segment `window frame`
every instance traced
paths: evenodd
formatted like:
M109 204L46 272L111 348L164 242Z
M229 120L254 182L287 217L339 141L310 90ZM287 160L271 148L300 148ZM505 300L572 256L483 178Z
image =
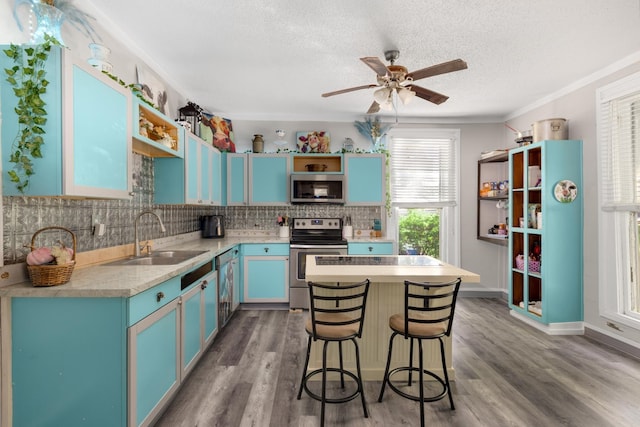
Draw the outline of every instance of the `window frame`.
M599 271L598 275L599 309L600 316L636 329L640 329L640 313L630 313L630 302L632 289L639 286L637 264L638 259L636 243L630 239L630 211L606 209L602 209L607 200L604 175L606 157L599 155L597 165L598 179L598 240L599 244L598 263ZM605 127L606 123L602 111L603 106L613 100L640 92L640 73L636 73L606 85L596 90L596 107L597 149L599 154L603 151ZM633 279L631 273L632 267L635 273Z
M455 157L454 166L454 177L456 182L455 199L454 207L447 204L437 205L433 203L426 203L409 206L405 203L401 203L401 207L424 208L437 208L441 210L440 223L440 259L449 264L458 266L460 262L460 176L460 129L450 128L408 128L396 127L387 132L387 148L391 155L391 148L394 138L404 138L441 139L445 138L453 140ZM393 202L393 194L391 194L391 214L388 219L388 229L398 238L398 204ZM394 171L389 170L390 177Z

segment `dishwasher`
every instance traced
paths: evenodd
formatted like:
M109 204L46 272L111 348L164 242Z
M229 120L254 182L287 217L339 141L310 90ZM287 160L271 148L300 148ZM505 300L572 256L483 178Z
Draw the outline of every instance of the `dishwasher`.
M239 284L239 250L235 247L219 255L215 259L215 263L218 274L218 320L219 328L221 328L227 323L235 309L239 304L239 293L236 288Z

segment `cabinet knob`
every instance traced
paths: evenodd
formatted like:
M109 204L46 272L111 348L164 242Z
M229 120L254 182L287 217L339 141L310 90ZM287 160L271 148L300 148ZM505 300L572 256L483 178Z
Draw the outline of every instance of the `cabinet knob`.
M373 247L371 246L368 247L369 252L372 252L373 251Z
M264 248L265 253L267 253L269 250L269 248L267 247Z
M207 288L208 285L208 281L206 280L204 280L201 285L201 289L203 289L203 290Z
M160 302L165 296L163 292L158 292L156 295L157 302Z

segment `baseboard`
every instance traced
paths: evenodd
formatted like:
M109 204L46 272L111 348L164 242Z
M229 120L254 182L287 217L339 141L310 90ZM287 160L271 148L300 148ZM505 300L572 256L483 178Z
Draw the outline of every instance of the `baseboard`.
M503 300L506 302L508 299L508 293L506 290L496 289L464 289L464 286L462 286L459 291L458 296L465 298L495 298Z
M289 303L240 303L240 310L289 310Z
M584 336L591 340L615 349L637 359L640 359L640 347L635 346L622 341L616 337L594 329L588 326L585 326L585 331Z
M544 324L538 322L513 310L510 310L510 315L515 318L549 335L584 335L584 322L564 322Z

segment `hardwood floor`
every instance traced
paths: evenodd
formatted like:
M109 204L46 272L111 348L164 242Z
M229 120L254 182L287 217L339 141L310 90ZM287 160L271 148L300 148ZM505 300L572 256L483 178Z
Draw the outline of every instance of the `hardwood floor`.
M511 317L504 302L492 299L460 298L453 331L454 365L457 378L453 386L456 411L450 411L447 399L426 405L425 421L428 426L537 426L623 427L640 425L640 361L581 336L549 336ZM306 336L302 324L306 313L291 313L285 310L241 310L235 314L226 328L221 332L156 425L160 427L259 426L319 426L320 403L303 394L300 402L296 398L306 346ZM419 408L417 403L400 397L387 388L382 404L377 402L381 382L366 382L365 389L370 418L364 418L359 398L341 405L327 405L326 426L419 426Z

